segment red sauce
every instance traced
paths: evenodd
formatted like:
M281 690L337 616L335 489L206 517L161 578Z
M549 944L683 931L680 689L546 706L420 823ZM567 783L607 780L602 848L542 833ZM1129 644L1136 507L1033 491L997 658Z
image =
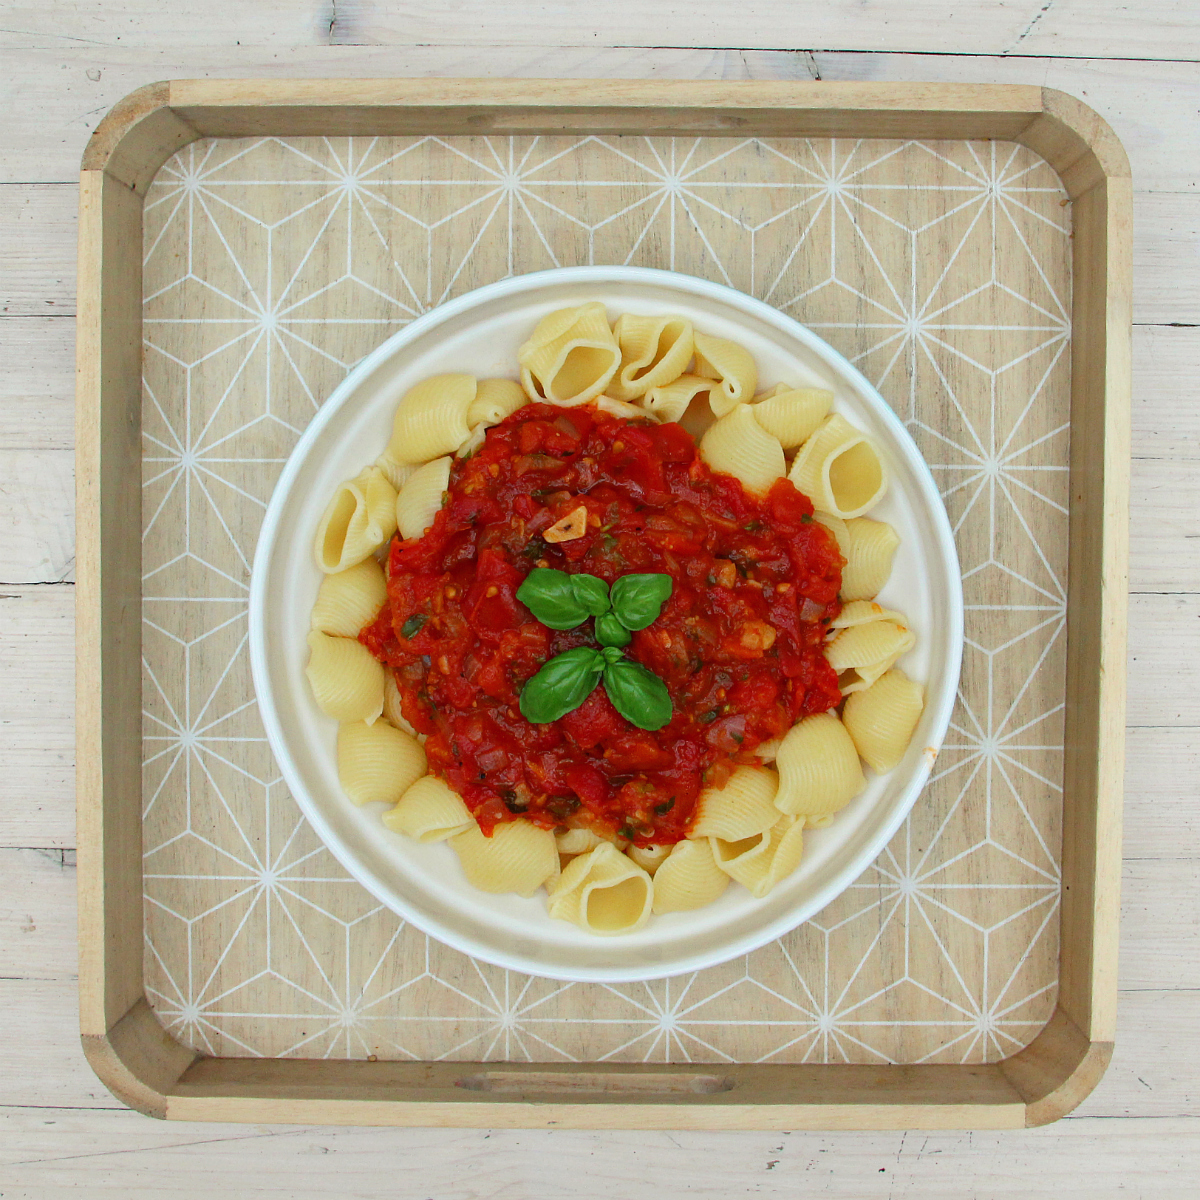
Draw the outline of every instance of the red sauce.
M424 735L429 767L461 795L487 835L497 823L524 817L543 827L580 826L621 833L639 845L675 843L684 836L701 787L724 782L737 764L755 764L758 745L781 737L803 715L824 711L840 702L837 680L821 649L829 623L837 613L842 561L829 531L812 520L812 505L788 480L778 480L761 501L701 461L692 438L678 425L631 422L585 407L566 410L535 403L488 431L482 450L452 468L446 503L422 538L392 542L387 565L388 603L359 637L394 672L405 716ZM618 715L601 686L576 710L553 724L533 725L517 709L521 687L549 657L579 645L595 646L591 622L561 633L542 626L514 595L529 571L537 565L593 574L610 583L631 572L665 572L675 583L658 620L635 634L625 652L664 679L675 712L669 726L650 734ZM582 503L589 509L588 532L578 540L548 545L539 534Z

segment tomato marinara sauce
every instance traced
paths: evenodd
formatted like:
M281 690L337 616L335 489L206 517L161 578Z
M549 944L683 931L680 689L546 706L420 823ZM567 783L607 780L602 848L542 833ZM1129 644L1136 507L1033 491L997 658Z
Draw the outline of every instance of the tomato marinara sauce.
M789 481L780 478L762 500L702 463L692 438L677 424L629 421L586 406L567 409L532 403L489 430L478 453L453 465L447 497L431 528L418 539L392 541L387 563L387 603L359 639L394 672L404 715L425 740L429 768L462 796L486 835L499 823L523 817L544 828L588 826L645 845L674 843L684 837L701 788L723 783L737 764L757 764L756 747L782 737L801 716L828 710L840 701L837 678L821 650L830 621L837 615L842 562L834 538L812 518L812 505ZM669 725L651 734L625 721L599 686L580 707L548 725L527 722L517 706L522 687L550 657L578 646L596 646L590 622L562 633L543 626L515 596L534 566L589 573L610 583L631 572L668 573L675 583L658 619L634 635L625 652L664 680L675 710ZM576 540L548 544L540 535L582 503L588 511L587 531Z

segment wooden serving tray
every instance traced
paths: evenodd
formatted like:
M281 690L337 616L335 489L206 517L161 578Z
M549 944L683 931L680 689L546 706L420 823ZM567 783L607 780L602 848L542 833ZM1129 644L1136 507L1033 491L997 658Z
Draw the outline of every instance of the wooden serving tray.
M1122 756L1129 380L1129 171L1121 148L1098 117L1069 97L1031 87L392 81L385 83L161 83L132 94L96 130L82 172L79 364L79 840L82 1033L87 1058L114 1093L145 1113L187 1119L361 1123L703 1127L995 1127L1042 1123L1068 1112L1096 1083L1112 1052ZM351 880L315 837L282 785L259 726L243 639L249 567L265 503L294 440L349 366L422 310L506 274L584 262L630 262L714 278L769 301L816 330L859 366L907 422L941 485L958 542L969 612L961 700L933 780L892 845L859 882L813 921L745 959L678 979L617 987L540 981L475 962L413 931Z

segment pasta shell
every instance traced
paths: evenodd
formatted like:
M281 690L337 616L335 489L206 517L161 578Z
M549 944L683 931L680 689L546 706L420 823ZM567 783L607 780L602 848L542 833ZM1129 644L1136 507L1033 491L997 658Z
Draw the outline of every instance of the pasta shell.
M758 495L764 495L776 480L784 477L786 466L782 447L774 436L766 432L755 419L749 405L738 405L709 428L700 441L699 452L711 469L735 476L747 490Z
M495 893L513 892L529 898L546 881L556 876L559 870L559 860L553 833L519 819L497 825L489 839L476 824L453 836L449 841L458 854L468 881L479 890Z
M522 386L531 399L567 406L583 404L601 393L619 368L621 353L608 322L603 303L593 302L550 313L539 322L530 338L518 350Z
M653 910L655 914L690 910L706 906L721 897L729 882L729 876L718 867L713 856L713 851L708 838L697 840L686 840L676 843L668 857L659 867L654 877L654 891Z
M626 851L627 855L650 875L654 877L658 868L672 852L673 847L668 845L640 847L632 845Z
M374 465L380 470L397 491L416 469L416 464L402 463L397 462L386 452L377 458Z
M882 498L887 488L887 474L877 449L867 436L855 428L837 412L828 417L804 444L797 454L788 477L799 490L810 499L816 508L846 519L862 515Z
M765 767L742 766L737 768L721 788L705 788L698 797L688 832L688 838L720 837L733 841L750 836L770 827L779 818L774 802L780 779L775 771Z
M384 668L361 643L351 638L335 637L313 630L308 635L310 658L305 671L317 705L327 715L341 722L364 721L372 724L382 714L384 689Z
M573 922L595 934L612 935L634 931L645 923L651 913L654 884L648 873L609 843L603 842L592 850L575 858L564 868L560 877L550 886L549 913L552 917Z
M414 782L426 773L426 759L423 749L412 736L383 721L377 721L369 725L362 721L340 725L337 744L338 774L343 791L357 805L381 800L393 806Z
M390 539L396 530L395 502L396 492L382 471L376 467L368 467L352 480L345 482L338 487L326 508L319 523L314 544L314 554L318 567L327 574L337 573L366 559Z
M401 400L394 416L392 437L385 454L389 460L398 464L419 464L452 452L465 441L469 433L468 414L477 394L476 377L467 374L455 373L430 377L410 389Z
M432 525L443 504L449 484L452 460L449 456L424 464L408 479L395 500L395 513L400 536L406 540L421 537Z
M720 386L713 389L710 395L710 404L715 415L720 417L732 410L734 406L752 398L757 386L757 367L753 357L744 347L733 341L704 334L697 331L694 335L695 374L720 381Z
M842 551L846 563L842 573L841 598L850 600L874 597L882 590L891 574L894 555L900 543L900 537L892 526L886 523L860 517L846 522L846 543Z
M639 402L651 413L664 423L680 421L694 398L699 394L710 392L713 387L713 380L695 375L682 375L668 384L651 387Z
M394 808L382 815L383 823L390 829L424 843L447 840L472 828L479 829L461 797L441 779L430 775L425 775L410 784L397 801Z
M782 879L796 869L802 858L805 817L784 814L770 829L746 839L731 841L716 838L710 839L716 864L719 868L748 889L757 898L762 898Z
M864 788L865 782L857 752L850 736L837 717L828 712L806 717L791 729L782 741L776 761L779 777L779 788L774 801L776 808L786 814L816 815L837 812Z
M839 676L838 684L843 695L849 695L870 685L916 644L915 634L895 619L898 614L887 614L880 610L883 619L876 619L842 629L825 647L826 658ZM870 602L862 601L852 603L866 605Z
M502 378L489 378L478 381L476 394L467 411L466 424L472 429L481 424L488 426L497 424L530 401L518 381Z
M363 627L378 615L386 599L386 584L382 567L373 558L369 558L341 572L326 575L322 581L311 616L311 627L327 634L345 637L356 637Z
M790 388L781 385L752 405L752 413L766 431L777 438L786 451L799 446L809 438L829 413L833 400L833 392L827 389L813 388Z
M843 722L860 756L879 774L892 770L903 758L923 709L924 693L922 686L907 677L901 670L891 670L886 672L868 687L847 698L843 716Z
M592 830L585 828L575 828L555 835L557 851L560 855L574 855L584 853L594 848L605 840Z
M687 367L693 355L693 329L690 321L680 316L640 316L624 313L618 320L614 330L622 355L621 367L606 388L607 394L616 399L630 401L646 394L651 389L671 382L679 377Z
M850 628L878 621L891 620L901 623L906 619L898 611L885 609L873 600L855 600L844 603L837 617L832 620L830 627L834 629Z

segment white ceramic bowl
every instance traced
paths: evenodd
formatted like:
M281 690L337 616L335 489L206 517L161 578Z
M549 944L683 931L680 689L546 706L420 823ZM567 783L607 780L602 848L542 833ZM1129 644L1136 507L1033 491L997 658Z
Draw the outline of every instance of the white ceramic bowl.
M770 306L718 284L667 272L629 267L579 267L523 275L486 286L436 308L397 333L352 370L306 429L279 479L261 530L251 577L249 632L253 674L267 735L287 784L311 824L345 868L388 907L447 945L502 967L563 980L631 981L697 970L749 952L813 916L859 876L892 837L920 793L945 733L956 693L962 645L962 589L952 533L934 481L902 423L861 374L820 338ZM319 518L336 485L373 461L387 444L396 403L408 388L429 375L451 371L516 376L516 351L543 314L589 300L603 300L612 319L620 312L684 314L702 331L738 340L756 357L762 390L782 381L830 387L836 394L835 408L877 440L891 473L890 493L871 515L894 524L903 539L882 599L907 614L919 641L900 665L926 687L926 707L905 760L885 777L869 776L869 785L827 828L808 833L800 869L760 901L736 884L708 908L656 917L634 934L601 938L548 916L542 892L530 899L482 893L469 885L450 846L418 844L383 827L378 804L356 809L339 788L335 756L336 725L315 706L304 674L310 613L321 578L310 551Z

